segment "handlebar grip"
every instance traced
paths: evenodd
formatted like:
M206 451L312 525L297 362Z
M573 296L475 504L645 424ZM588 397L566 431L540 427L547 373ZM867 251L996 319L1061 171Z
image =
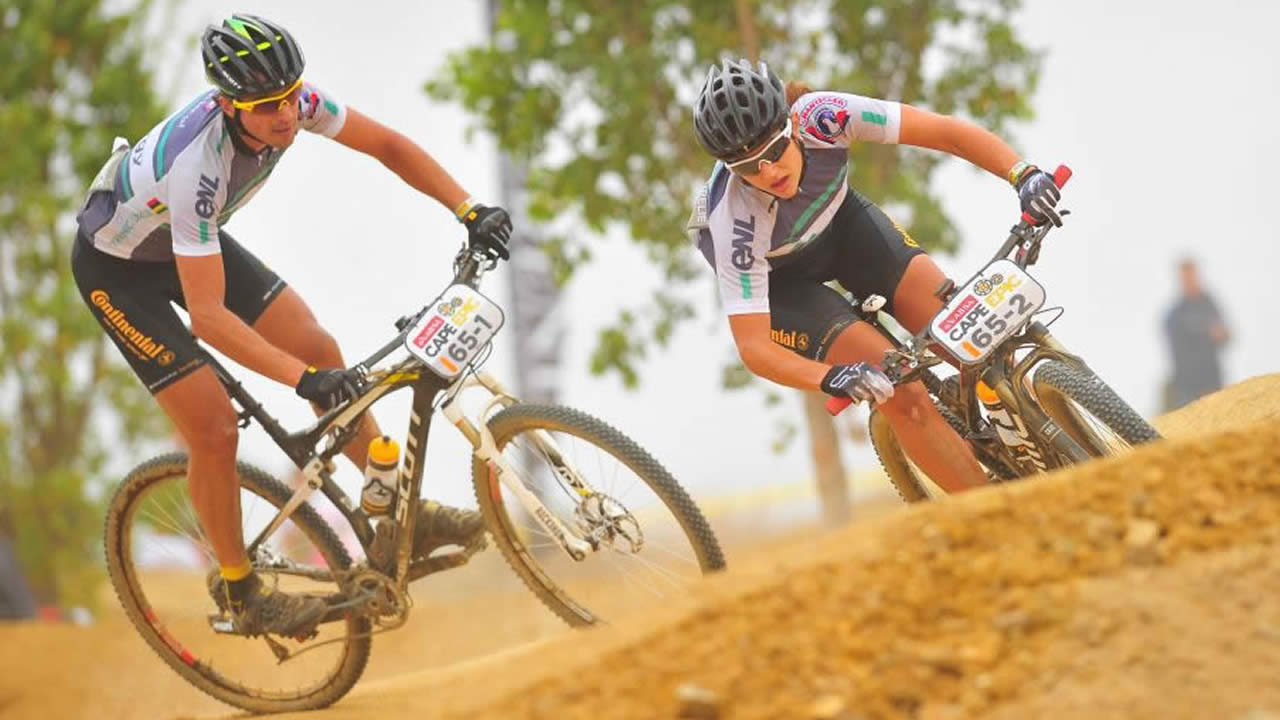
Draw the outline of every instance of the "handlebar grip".
M852 398L846 397L830 397L826 403L825 406L829 414L833 416L838 415L848 407L853 404Z
M1073 174L1072 170L1067 165L1059 165L1055 170L1053 174L1053 179L1056 186L1060 189L1064 187ZM1026 224L1034 226L1036 222L1027 212L1023 212L1021 218Z
M1062 188L1072 176L1073 172L1067 165L1059 165L1055 170L1053 176L1054 181L1058 188Z

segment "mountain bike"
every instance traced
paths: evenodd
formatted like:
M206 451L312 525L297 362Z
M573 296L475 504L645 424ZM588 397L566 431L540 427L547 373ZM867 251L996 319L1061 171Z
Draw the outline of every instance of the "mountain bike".
M894 345L885 353L881 369L896 385L920 380L944 419L970 445L992 482L1008 481L1124 451L1133 446L1159 439L1160 435L1092 371L1081 357L1070 352L1047 329L1064 312L1061 308L1045 309L1046 289L1025 271L1036 262L1051 224L1036 225L1025 213L989 263L960 286L948 279L936 294L945 305L920 333L901 339L882 310L886 299L873 295L854 303L860 314ZM907 458L887 419L873 409L867 424L872 444L892 484L907 503L930 498L926 476ZM835 397L826 403L829 412L836 415L853 401ZM959 368L959 372L943 379L932 368L945 362ZM1059 188L1072 176L1069 168L1060 165L1053 176ZM1036 318L1042 314L1057 311L1045 323Z
M429 574L464 565L479 546L415 558L412 546L431 418L439 410L466 438L472 449L472 485L488 531L511 568L549 609L572 626L590 626L636 602L651 604L684 591L703 574L725 568L724 557L708 521L674 478L642 448L606 423L568 407L522 403L481 367L504 320L501 308L479 292L480 278L497 263L481 250L464 247L455 258L453 282L428 305L396 322L397 335L355 368L363 380L358 396L326 412L307 428L289 433L212 356L208 360L235 403L241 428L255 420L301 471L303 482L293 488L248 463L237 463L244 536L251 563L264 582L325 598L331 608L314 630L297 637L240 635L206 589L219 567L186 492L188 456L175 452L143 462L126 476L109 503L105 531L106 558L112 584L132 624L164 661L198 689L234 706L256 712L294 711L328 706L345 695L358 680L370 655L372 635L404 626L412 607L408 584ZM364 414L379 400L406 387L412 391L412 409L392 513L372 518L333 480L334 458L354 435ZM321 496L332 506L323 508L348 527L364 556L352 552L321 514ZM479 411L463 410L462 393L485 400Z

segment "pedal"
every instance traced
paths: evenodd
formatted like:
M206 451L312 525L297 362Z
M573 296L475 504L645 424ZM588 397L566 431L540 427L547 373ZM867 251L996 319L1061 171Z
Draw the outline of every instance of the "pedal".
M209 614L208 619L209 625L214 632L219 634L240 635L240 633L236 630L233 622L229 616L224 614Z

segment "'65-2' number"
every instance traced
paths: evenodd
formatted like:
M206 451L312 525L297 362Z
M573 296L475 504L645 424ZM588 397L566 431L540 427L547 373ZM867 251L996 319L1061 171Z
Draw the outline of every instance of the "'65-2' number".
M989 346L995 337L1000 337L1008 328L1008 323L1002 318L993 314L987 316L982 324L986 326L986 331L980 327L974 330L971 338L974 345L980 349L984 349ZM1021 293L1015 293L1009 297L1009 304L1015 306L1012 312L1020 318L1029 309L1029 304Z

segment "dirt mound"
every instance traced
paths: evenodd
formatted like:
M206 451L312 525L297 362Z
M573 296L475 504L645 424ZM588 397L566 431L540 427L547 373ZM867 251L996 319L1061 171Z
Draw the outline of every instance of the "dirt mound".
M1280 419L1280 375L1274 374L1252 378L1232 385L1219 392L1200 399L1184 407L1155 419L1154 424L1165 437L1176 439L1200 435L1211 432L1235 429L1267 419Z
M1186 437L1034 481L992 488L901 512L881 522L853 527L817 542L803 565L764 581L758 567L748 580L713 582L694 609L623 637L593 638L561 653L554 673L489 704L466 709L465 716L549 718L674 718L679 713L678 688L689 683L717 696L720 717L751 718L1172 717L1239 717L1250 710L1280 711L1280 599L1280 563L1275 560L1280 531L1280 379L1258 378L1166 419L1166 434ZM488 678L503 675L502 666L482 668Z
M1172 441L1066 473L879 515L830 536L804 531L762 550L730 543L731 572L707 581L692 597L589 634L567 631L523 589L495 554L414 587L418 604L408 626L377 639L369 671L351 695L325 711L286 716L300 720L385 718L675 718L678 688L687 684L715 693L719 718L827 718L833 720L1067 717L1263 719L1280 708L1280 564L1275 559L1280 532L1280 374L1243 382L1155 422ZM241 717L188 685L157 660L118 612L87 628L0 624L0 718L119 718Z

